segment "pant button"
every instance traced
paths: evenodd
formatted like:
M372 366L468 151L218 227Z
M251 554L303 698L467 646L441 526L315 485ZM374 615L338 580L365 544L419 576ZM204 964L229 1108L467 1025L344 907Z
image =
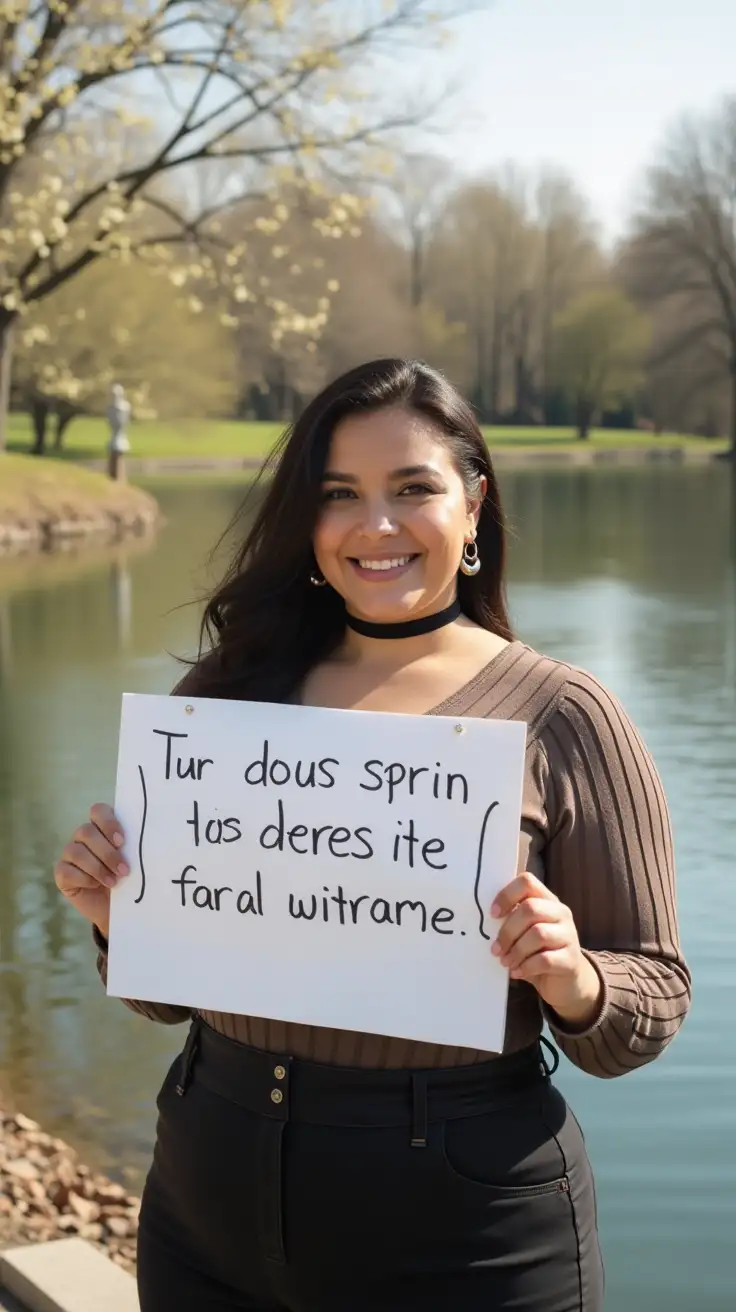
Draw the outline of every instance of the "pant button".
M270 1095L272 1102L276 1104L280 1104L283 1100L283 1092L279 1089L273 1089Z
M286 1076L286 1071L283 1065L277 1065L274 1069L274 1077L278 1080L284 1080Z

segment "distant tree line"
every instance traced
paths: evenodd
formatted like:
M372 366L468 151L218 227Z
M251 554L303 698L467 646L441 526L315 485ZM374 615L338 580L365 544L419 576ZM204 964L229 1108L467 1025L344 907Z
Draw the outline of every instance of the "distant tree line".
M0 19L0 446L6 400L32 414L36 452L60 445L76 414L104 412L112 382L126 386L137 414L171 419L213 416L286 421L329 378L370 355L418 355L444 370L467 394L484 424L575 426L583 439L596 423L729 437L736 444L736 97L674 127L649 173L643 207L615 251L606 250L586 202L571 179L549 170L533 176L511 167L471 179L434 154L406 152L406 132L431 110L376 93L375 61L410 40L433 40L438 15L455 18L476 0L387 0L379 9L320 0L275 1L212 11L195 0L115 0L102 26L93 0L70 6L15 1ZM172 107L165 124L131 115L129 90L154 75Z

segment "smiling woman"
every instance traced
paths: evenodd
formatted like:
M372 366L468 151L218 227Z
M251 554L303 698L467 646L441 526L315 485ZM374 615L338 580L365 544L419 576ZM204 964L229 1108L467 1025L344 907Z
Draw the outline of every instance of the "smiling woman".
M376 414L348 416L335 428L330 454L330 466L324 473L322 507L314 537L315 558L326 580L345 598L350 614L362 620L379 619L381 623L421 618L450 606L456 598L458 562L466 545L475 541L476 523L487 488L487 477L475 472L466 489L454 463L452 450L443 439L443 433L431 418L412 414L397 406ZM391 463L399 450L407 463L395 469Z
M657 770L622 706L591 675L536 652L512 636L504 599L505 532L495 475L473 411L444 378L419 362L382 359L340 378L312 402L280 445L258 512L225 580L205 609L201 657L176 690L180 694L404 713L407 761L413 760L412 713L522 721L527 741L516 872L486 913L498 921L490 949L510 975L504 1051L495 1053L309 1024L287 1024L266 1015L231 1015L132 999L131 1010L163 1023L192 1022L188 1039L159 1096L158 1140L140 1214L139 1273L142 1312L232 1312L247 1307L255 1312L404 1312L525 1308L526 1312L601 1312L603 1288L593 1180L580 1127L553 1083L541 1042L543 1022L571 1062L600 1079L620 1076L656 1058L676 1034L689 1007L690 977L679 944L670 822ZM109 805L96 804L55 867L58 885L95 927L100 975L106 977L110 881L117 882L124 835ZM408 916L416 932L445 943L451 913L433 901L431 874L443 857L430 840L422 850L425 879L416 902L394 904L372 896L368 878L300 888L293 918L323 917L347 927L367 915L383 925ZM431 806L467 793L467 781L435 762L370 761L361 786L403 799L431 789ZM279 804L279 824L269 826L267 844L290 845L297 868L312 847L339 857L352 833L288 824ZM288 764L270 760L266 744L246 773L251 798L284 779ZM328 960L309 962L326 990L335 989ZM378 956L374 989L386 989Z
M505 539L499 489L485 442L470 405L442 376L423 366L392 360L373 362L337 380L310 404L275 449L262 474L272 476L261 502L255 487L230 530L236 533L240 519L250 527L223 583L207 606L203 621L203 647L214 645L217 657L200 667L215 695L280 700L301 697L326 705L317 686L321 676L330 677L333 658L342 666L352 658L350 621L398 622L428 618L458 599L464 653L433 701L436 688L406 705L405 710L428 710L457 686L459 676L475 674L512 637L504 591Z

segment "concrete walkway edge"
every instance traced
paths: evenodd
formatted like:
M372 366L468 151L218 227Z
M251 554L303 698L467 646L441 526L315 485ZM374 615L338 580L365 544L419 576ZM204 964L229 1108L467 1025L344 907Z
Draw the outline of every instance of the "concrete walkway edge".
M5 1289L15 1297L27 1312L102 1312L140 1312L135 1279L116 1265L90 1244L78 1238L68 1238L0 1252L0 1308Z

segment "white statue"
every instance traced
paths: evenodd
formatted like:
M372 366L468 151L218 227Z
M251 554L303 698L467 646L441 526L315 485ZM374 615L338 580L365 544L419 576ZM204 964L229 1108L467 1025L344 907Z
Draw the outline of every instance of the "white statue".
M127 437L126 429L131 417L131 406L126 397L123 386L116 382L111 389L111 401L107 411L107 415L111 431L111 438L108 449L111 453L124 454L130 450L130 443Z
M126 429L131 417L131 406L127 399L122 385L117 383L111 387L111 401L107 411L107 415L111 432L111 436L108 446L108 475L112 480L125 481L126 475L124 456L130 449L130 443L127 437Z

